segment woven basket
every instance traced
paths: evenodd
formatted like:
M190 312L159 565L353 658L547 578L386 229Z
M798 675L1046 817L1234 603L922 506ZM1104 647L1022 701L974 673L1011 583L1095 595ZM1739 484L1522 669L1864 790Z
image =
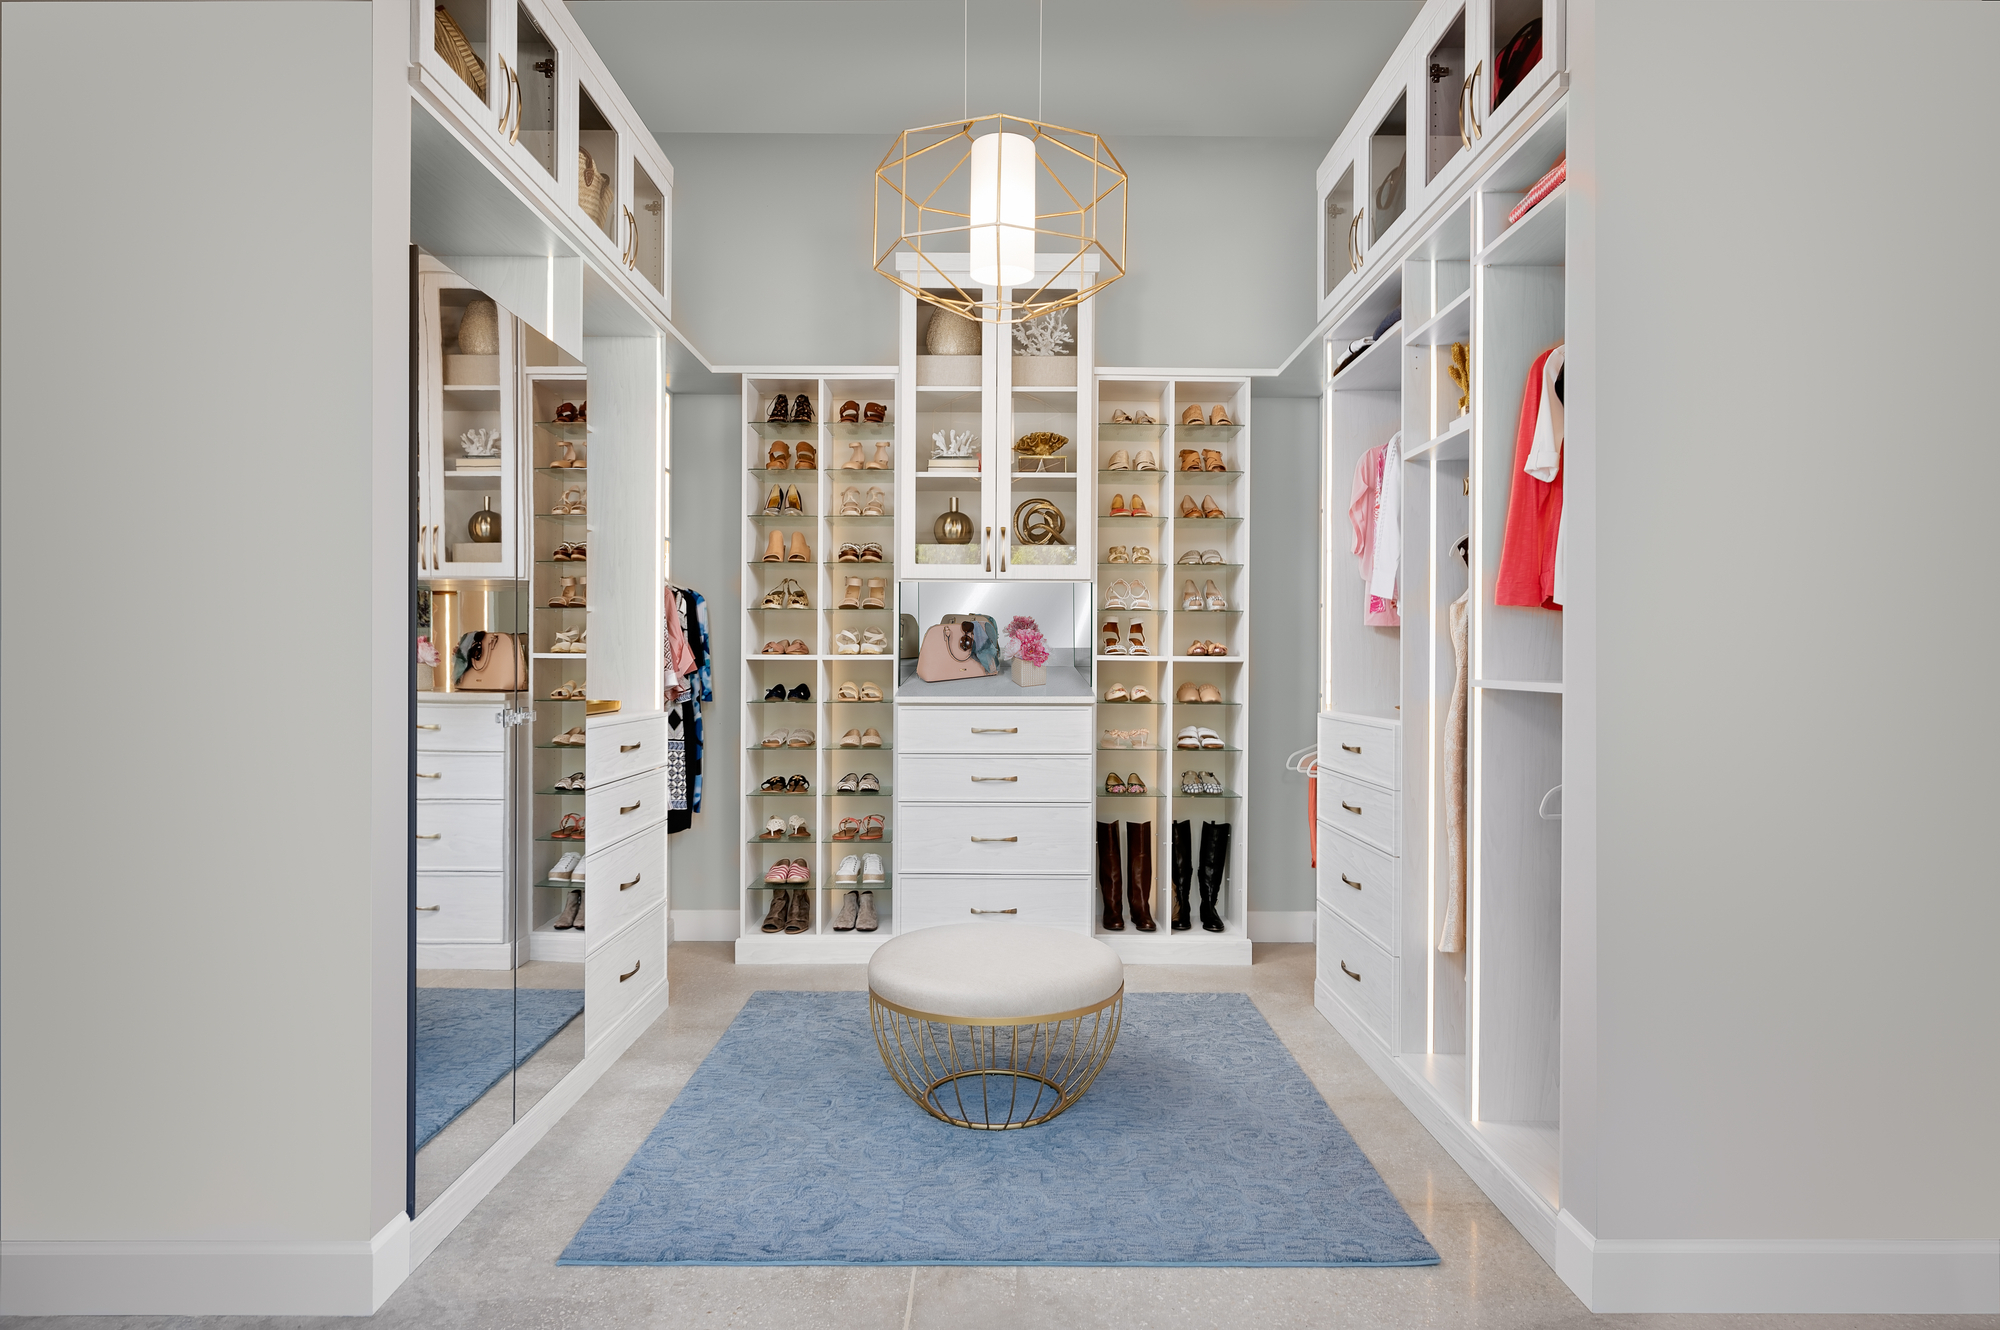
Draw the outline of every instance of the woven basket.
M438 5L435 11L434 49L483 100L488 96L488 88L486 70L462 30L444 6Z
M615 188L612 177L599 171L588 150L579 148L579 203L584 212L602 227L606 225L608 210Z

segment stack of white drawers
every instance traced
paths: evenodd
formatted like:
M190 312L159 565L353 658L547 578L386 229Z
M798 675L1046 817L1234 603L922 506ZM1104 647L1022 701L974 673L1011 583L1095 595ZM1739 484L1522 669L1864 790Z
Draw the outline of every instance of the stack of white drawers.
M422 698L417 704L416 929L419 968L510 969L512 953L507 945L506 836L506 729L498 721L505 698L494 694L438 694Z
M665 980L667 936L667 725L664 711L636 716L610 714L586 722L585 769L585 943L586 1047L593 1047L621 1016Z
M1394 721L1342 713L1322 713L1318 722L1317 865L1318 932L1317 945L1317 986L1340 1002L1385 1044L1391 1044L1399 885L1401 754L1399 725Z
M1092 924L1094 830L1092 710L1087 698L1080 705L1016 704L969 706L910 703L898 705L896 918L898 932L942 924L980 921L1037 923L1089 933Z

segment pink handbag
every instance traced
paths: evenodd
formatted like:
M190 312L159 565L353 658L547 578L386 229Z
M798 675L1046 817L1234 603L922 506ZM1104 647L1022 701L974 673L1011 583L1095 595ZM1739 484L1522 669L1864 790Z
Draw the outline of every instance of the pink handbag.
M927 683L990 676L998 671L989 669L977 657L974 650L974 625L971 616L950 615L926 631L919 652L917 668L918 677Z
M509 633L478 633L475 649L478 655L459 678L457 688L462 691L518 691L527 688L527 665L524 638Z

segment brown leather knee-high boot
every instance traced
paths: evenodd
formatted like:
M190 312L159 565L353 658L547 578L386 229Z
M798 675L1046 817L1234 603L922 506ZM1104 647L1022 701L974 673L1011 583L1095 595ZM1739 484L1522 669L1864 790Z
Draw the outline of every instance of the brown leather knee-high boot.
M1151 822L1134 823L1127 821L1127 837L1128 895L1133 925L1138 931L1153 932L1157 927L1150 908L1153 886L1152 853L1153 843Z
M1106 931L1124 931L1121 900L1121 867L1117 837L1118 823L1101 821L1096 824L1097 869L1098 885L1103 907L1102 926Z
M1171 927L1173 931L1186 931L1192 929L1190 893L1194 872L1191 842L1191 820L1177 820L1172 823L1171 869L1173 889Z

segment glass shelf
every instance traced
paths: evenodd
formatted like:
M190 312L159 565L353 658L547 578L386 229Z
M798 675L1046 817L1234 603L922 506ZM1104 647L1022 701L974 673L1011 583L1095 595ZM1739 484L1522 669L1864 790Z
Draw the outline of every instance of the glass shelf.
M1095 751L1100 755L1113 754L1155 753L1172 750L1156 745L1145 747L1101 748Z
M1213 442L1226 442L1234 440L1244 427L1238 424L1216 426L1204 424L1200 425L1175 425L1174 430L1174 441L1178 444Z
M1223 708L1238 709L1242 704L1234 702L1186 702L1176 701L1172 705L1179 707Z
M1154 799L1164 797L1157 792L1150 790L1138 793L1127 791L1110 792L1100 788L1097 793L1097 798L1135 798Z
M1175 570L1180 577L1197 576L1197 570L1204 569L1211 571L1238 571L1245 565L1230 563L1177 563L1157 565L1170 570Z
M1238 517L1190 517L1175 515L1173 519L1177 524L1187 524L1204 525L1219 528L1240 523L1245 519Z
M572 844L580 846L584 844L584 838L578 837L556 837L548 835L539 835L534 838L539 842L545 842L559 844Z
M534 421L535 428L545 431L558 440L572 442L588 442L589 424L584 421L569 422L549 421Z
M759 439L769 441L793 441L802 439L817 444L819 431L824 428L831 440L839 442L873 442L894 443L896 422L838 422L823 424L819 422L780 422L760 421L748 423Z
M1239 470L1203 471L1177 469L1171 473L1177 478L1177 485L1182 484L1182 478L1187 478L1188 484L1183 488L1192 488L1192 478L1199 478L1204 481L1212 479L1227 481L1231 481L1245 474Z
M1173 612L1178 615L1214 615L1221 616L1240 615L1245 611L1228 609L1220 610L1198 610L1178 609Z
M538 513L534 516L539 520L548 520L566 522L584 522L589 515L585 512L575 512L562 514Z
M550 788L539 788L532 791L535 795L545 797L571 797L580 798L584 796L586 791L581 789L571 790L567 789L561 790Z
M1223 753L1227 754L1240 753L1242 749L1234 747L1214 748L1182 748L1176 745L1166 750L1181 753Z
M544 889L571 890L584 890L586 883L577 883L566 881L557 881L552 880L533 883L534 887Z
M746 798L787 798L810 799L815 797L813 792L767 791L760 789L748 791Z
M1097 423L1096 436L1100 441L1111 442L1150 443L1158 444L1162 439L1167 426L1161 423L1147 424L1105 421Z
M587 558L576 558L567 560L539 559L533 561L538 565L544 565L561 567L573 564L579 564L587 562Z
M580 465L571 467L536 466L532 469L538 474L560 476L567 476L573 474L581 475L587 472L587 466Z
M1164 519L1163 514L1150 514L1139 517L1103 514L1098 516L1097 520L1099 527L1157 527Z
M1167 475L1167 471L1155 469L1128 469L1100 470L1098 474L1100 483L1107 485L1114 481L1131 481L1135 480L1156 481Z
M749 520L757 522L774 522L801 527L809 527L818 519L815 513L802 513L795 510L777 513L761 512L748 515Z
M1171 797L1178 799L1238 800L1243 796L1227 790L1219 794L1195 794L1180 792L1176 786L1172 793Z
M582 744L569 744L559 745L551 743L535 744L537 750L567 751L576 753L581 757L586 747Z

